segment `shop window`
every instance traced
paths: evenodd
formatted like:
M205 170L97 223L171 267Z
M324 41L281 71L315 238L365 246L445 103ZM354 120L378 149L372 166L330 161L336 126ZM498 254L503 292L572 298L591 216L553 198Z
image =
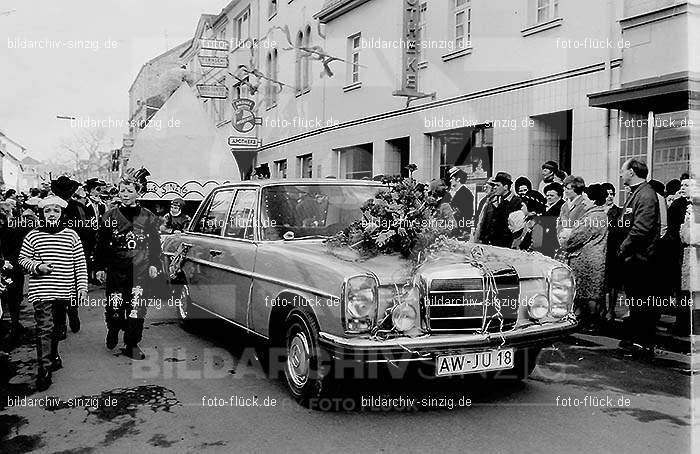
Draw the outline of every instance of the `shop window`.
M433 135L439 147L439 176L444 179L450 167L458 167L467 172L470 182L477 183L484 183L492 174L493 150L493 127L489 124L472 127L461 128L437 133Z
M337 150L339 154L339 174L340 178L355 179L372 178L372 162L373 158L372 143L345 148Z
M692 122L689 117L689 110L656 114L654 118L653 141L653 147L651 169L652 178L666 184L670 179L679 178L682 173L689 173L690 161L690 137Z

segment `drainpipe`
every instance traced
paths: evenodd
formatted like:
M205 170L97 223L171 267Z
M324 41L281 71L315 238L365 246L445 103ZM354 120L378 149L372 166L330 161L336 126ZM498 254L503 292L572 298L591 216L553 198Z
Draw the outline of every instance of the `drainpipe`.
M614 42L618 41L614 37L616 25L617 24L615 16L615 5L619 0L608 0L607 5L608 33L608 37L610 41ZM607 52L607 59L605 62L605 76L607 83L607 91L612 90L612 69L613 49L608 47ZM607 108L606 122L605 120L606 147L607 154L609 154L612 145L611 134L611 110ZM608 164L606 167L606 181L611 181L611 168L608 157ZM619 153L616 162L619 162Z

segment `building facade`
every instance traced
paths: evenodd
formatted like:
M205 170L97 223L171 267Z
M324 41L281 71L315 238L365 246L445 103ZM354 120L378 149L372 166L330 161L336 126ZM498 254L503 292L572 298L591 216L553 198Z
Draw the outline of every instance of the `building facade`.
M263 67L272 78L287 84L265 99L260 130L262 145L257 156L258 164L268 163L274 176L363 178L379 174L399 174L409 162L418 164L417 177L425 180L444 176L446 169L454 165L464 168L476 186L498 170L527 176L537 185L542 162L554 159L565 171L583 176L587 181L618 181L621 160L634 156L648 160L653 176L665 182L690 167L690 132L697 110L687 102L697 93L688 46L690 30L697 29L697 10L694 2L661 0L655 1L592 0L587 2L560 0L520 0L513 2L490 2L474 0L419 1L375 0L294 0L290 2L261 1L261 8L276 11L260 18L261 34L287 24L293 41L319 45L325 55L345 60L330 62L328 72L317 59L301 56L282 41L267 58L274 64ZM652 83L651 91L620 98L619 93ZM417 39L415 50L406 42ZM655 105L652 98L668 102ZM406 92L415 96L407 102Z
M564 171L582 176L587 182L610 181L619 186L619 168L626 158L635 157L648 161L652 177L664 182L688 172L698 176L697 115L698 0L587 0L519 0L508 2L468 0L232 0L217 14L202 14L193 37L178 55L194 93L199 97L222 138L240 135L231 120L242 113L231 105L240 97L256 102L251 114L259 118L249 135L261 140L259 147L246 151L230 150L236 157L269 167L273 177L314 177L367 178L382 174L405 174L409 162L419 166L414 176L424 180L444 177L449 166L463 167L476 189L498 170L526 176L537 186L543 161L556 160ZM203 96L197 85L224 88L224 98ZM202 40L226 41L225 48L207 49ZM225 67L211 67L210 61L225 58Z
M14 189L19 191L28 189L23 184L23 172L22 161L26 156L26 148L16 142L0 131L0 187L3 190Z

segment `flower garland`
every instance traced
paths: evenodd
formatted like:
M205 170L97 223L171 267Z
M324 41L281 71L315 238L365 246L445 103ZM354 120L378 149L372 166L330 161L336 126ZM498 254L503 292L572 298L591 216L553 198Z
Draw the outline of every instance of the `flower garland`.
M450 211L440 210L442 195L440 189L431 189L428 185L416 182L412 175L417 168L414 163L407 167L410 173L409 177L383 177L382 182L388 188L379 192L361 207L362 219L355 221L325 242L333 255L336 248L349 247L357 251L365 258L383 254L400 253L402 257L415 260L419 253L438 238L448 235L454 228L454 219Z

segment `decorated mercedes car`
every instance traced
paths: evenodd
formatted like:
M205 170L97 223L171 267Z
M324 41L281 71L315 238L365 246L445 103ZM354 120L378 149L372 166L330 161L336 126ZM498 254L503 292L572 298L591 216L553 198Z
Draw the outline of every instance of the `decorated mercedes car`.
M539 254L475 244L454 235L453 220L445 216L438 196L428 187L409 178L375 181L298 179L245 181L216 187L203 201L187 230L164 240L164 266L179 297L179 316L184 327L208 318L218 318L256 336L282 354L260 359L271 362L281 361L289 393L303 405L333 390L333 383L347 375L345 367L405 367L416 365L434 377L479 373L489 377L507 375L519 380L532 373L540 350L574 331L578 325L572 311L576 285L569 267Z

